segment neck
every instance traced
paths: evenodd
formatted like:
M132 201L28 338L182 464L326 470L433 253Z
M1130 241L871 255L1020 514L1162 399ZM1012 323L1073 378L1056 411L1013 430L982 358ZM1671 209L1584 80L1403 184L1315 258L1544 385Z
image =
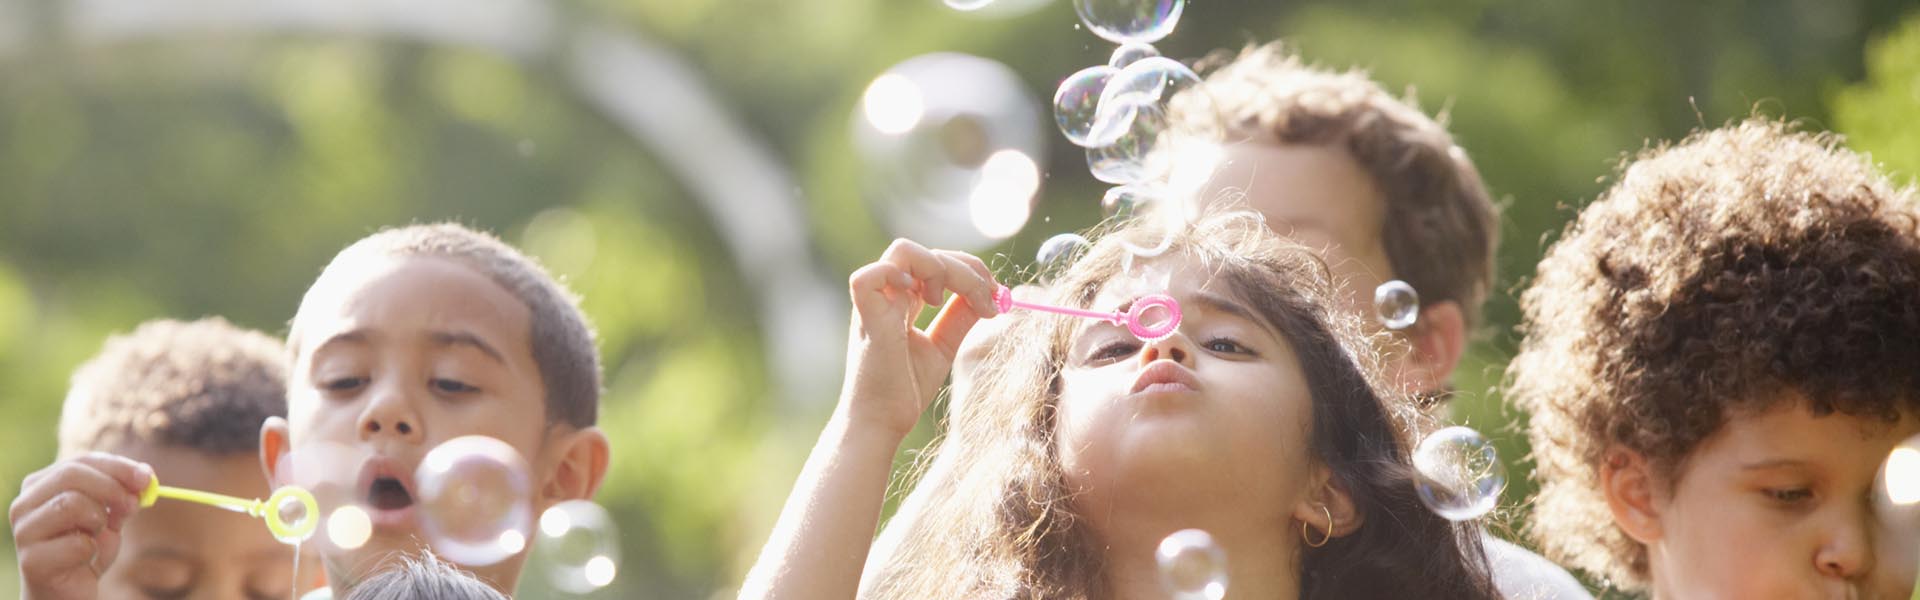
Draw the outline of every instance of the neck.
M1299 539L1286 534L1286 525L1293 522L1282 517L1278 523L1256 525L1244 519L1223 519L1207 523L1189 522L1179 523L1161 522L1096 537L1103 544L1104 577L1109 597L1126 600L1167 599L1168 593L1161 580L1155 556L1158 545L1169 534L1180 529L1197 528L1208 532L1227 557L1227 597L1291 600L1299 596Z

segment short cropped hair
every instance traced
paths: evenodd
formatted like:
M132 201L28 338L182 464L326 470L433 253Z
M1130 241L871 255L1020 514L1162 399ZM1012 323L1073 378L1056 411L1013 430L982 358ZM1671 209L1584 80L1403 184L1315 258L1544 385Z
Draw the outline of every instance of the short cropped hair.
M191 449L215 455L251 454L257 450L261 424L269 417L286 415L284 349L279 340L256 331L242 329L216 317L193 321L159 320L144 322L130 334L110 337L100 352L75 370L62 409L58 435L60 456L69 457L91 450L108 450L130 443L154 443Z
M469 573L439 559L430 552L426 552L418 560L405 556L397 565L380 572L357 584L345 595L345 600L508 600L506 596Z
M1192 88L1175 96L1168 107L1171 137L1221 144L1263 140L1292 145L1334 145L1345 150L1376 184L1384 198L1384 221L1379 235L1396 277L1413 286L1423 300L1458 302L1469 327L1478 322L1481 307L1493 279L1498 232L1495 208L1478 171L1441 122L1419 111L1414 98L1395 98L1360 70L1332 71L1309 64L1277 42L1247 47ZM1181 152L1182 143L1160 144L1171 153ZM1162 162L1178 157L1160 156Z
M509 292L529 309L531 350L545 388L547 422L586 427L596 423L601 389L601 368L594 331L579 306L579 299L532 258L494 236L452 222L385 229L355 242L335 256L307 293L310 298L332 270L349 267L365 256L415 257L420 256L448 258L472 268ZM298 351L301 322L296 315L289 338L289 346Z
M1617 182L1578 216L1540 264L1536 280L1522 296L1525 339L1509 370L1510 397L1531 415L1530 434L1540 485L1530 532L1550 558L1605 577L1623 589L1645 588L1649 576L1648 551L1616 526L1600 489L1599 468L1609 448L1627 448L1645 457L1664 485L1672 486L1691 451L1731 419L1804 397L1814 415L1839 414L1889 422L1920 407L1920 243L1912 189L1898 189L1865 158L1842 149L1833 135L1800 133L1778 121L1754 119L1692 136L1676 146L1651 149L1623 168Z

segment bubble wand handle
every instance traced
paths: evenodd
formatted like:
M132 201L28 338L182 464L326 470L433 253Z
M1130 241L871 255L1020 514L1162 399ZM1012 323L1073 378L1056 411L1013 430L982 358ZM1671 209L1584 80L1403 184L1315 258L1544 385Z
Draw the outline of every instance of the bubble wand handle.
M312 517L318 512L317 502L311 493L299 486L284 486L276 490L267 500L247 499L210 492L161 485L156 476L152 476L147 486L140 495L140 507L149 507L163 497L211 506L242 513L264 520L269 530L277 537L284 539L304 539L310 536L317 526L318 520ZM284 506L289 502L298 502L303 510L302 517L289 524L278 511L269 508Z
M1140 297L1133 302L1129 311L1108 313L1090 310L1019 301L1013 298L1010 288L1003 285L996 289L993 299L997 309L1003 313L1017 307L1074 316L1098 319L1127 327L1130 332L1140 339L1151 342L1169 337L1177 329L1182 319L1182 314L1178 303L1170 296L1163 294L1152 294ZM1145 322L1146 314L1155 309L1165 310L1166 319L1149 324Z

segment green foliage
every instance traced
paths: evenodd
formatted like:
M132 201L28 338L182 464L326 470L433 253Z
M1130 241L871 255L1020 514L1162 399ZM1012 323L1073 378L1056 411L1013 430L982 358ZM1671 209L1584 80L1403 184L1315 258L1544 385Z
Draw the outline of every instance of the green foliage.
M1898 29L1868 43L1866 55L1867 79L1838 90L1832 98L1835 128L1846 135L1850 146L1871 156L1892 174L1912 185L1920 175L1920 14L1903 20Z

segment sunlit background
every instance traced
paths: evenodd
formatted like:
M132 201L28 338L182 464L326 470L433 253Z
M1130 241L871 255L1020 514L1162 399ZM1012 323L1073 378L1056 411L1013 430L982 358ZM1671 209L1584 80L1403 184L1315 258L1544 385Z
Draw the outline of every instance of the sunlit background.
M1051 98L1064 77L1106 60L1115 46L1082 28L1070 0L998 0L964 13L935 0L583 0L246 1L242 0L0 0L0 436L0 496L13 497L23 476L48 463L67 374L108 336L151 318L215 315L281 335L302 291L335 250L380 226L452 219L498 232L566 278L598 327L608 382L601 422L614 442L614 466L598 499L620 530L618 576L597 598L728 598L752 561L836 395L845 340L845 276L898 236L980 252L1008 278L1027 268L1044 239L1095 224L1109 185L1090 176L1086 154L1056 130ZM1254 1L1192 0L1159 52L1184 61L1250 43L1284 38L1318 64L1365 67L1391 90L1416 89L1423 109L1442 112L1504 206L1499 278L1484 330L1456 381L1464 392L1455 417L1487 434L1510 462L1525 455L1523 432L1493 390L1513 345L1514 288L1526 280L1543 247L1625 153L1757 111L1840 132L1907 182L1920 170L1920 8L1909 1ZM1518 460L1495 528L1518 528L1517 502L1533 490ZM559 594L529 575L526 596ZM925 443L932 418L908 446ZM6 568L0 589L19 589Z

